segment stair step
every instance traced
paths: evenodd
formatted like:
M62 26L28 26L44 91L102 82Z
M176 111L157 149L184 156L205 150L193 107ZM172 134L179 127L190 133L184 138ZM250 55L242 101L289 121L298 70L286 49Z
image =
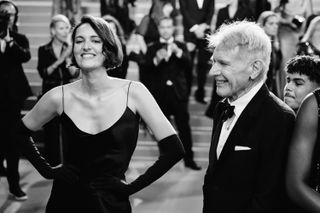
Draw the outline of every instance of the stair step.
M44 12L30 13L26 13L23 11L20 13L19 11L19 19L20 25L19 30L21 26L22 26L26 23L41 23L46 24L47 27L49 27L49 24L51 20L51 16L47 14L49 13L48 12Z

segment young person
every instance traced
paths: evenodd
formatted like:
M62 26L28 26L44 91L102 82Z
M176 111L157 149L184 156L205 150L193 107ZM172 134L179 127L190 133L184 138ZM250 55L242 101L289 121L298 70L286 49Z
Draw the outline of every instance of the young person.
M288 61L285 68L287 82L284 89L284 102L290 106L296 113L300 106L302 101L306 96L306 95L310 93L320 86L320 58L313 56L302 55L300 56L296 56Z

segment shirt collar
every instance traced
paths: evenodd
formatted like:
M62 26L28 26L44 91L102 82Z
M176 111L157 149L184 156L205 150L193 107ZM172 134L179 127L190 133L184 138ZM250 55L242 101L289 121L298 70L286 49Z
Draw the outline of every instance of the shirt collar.
M174 39L173 37L172 37L167 40L164 39L160 37L160 43L166 43L170 44L173 43Z
M234 101L235 102L230 103L228 99L228 102L231 104L229 105L235 106L234 112L236 116L240 116L240 115L244 109L256 94L265 82L261 81L254 86L245 94L239 98Z

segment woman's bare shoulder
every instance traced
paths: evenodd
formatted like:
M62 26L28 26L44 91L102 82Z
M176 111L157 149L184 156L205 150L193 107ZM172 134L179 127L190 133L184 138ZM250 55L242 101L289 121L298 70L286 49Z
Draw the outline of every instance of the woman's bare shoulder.
M142 98L149 94L149 92L147 88L145 87L143 83L136 81L131 81L129 82L130 84L130 95L132 95L134 97L138 98Z

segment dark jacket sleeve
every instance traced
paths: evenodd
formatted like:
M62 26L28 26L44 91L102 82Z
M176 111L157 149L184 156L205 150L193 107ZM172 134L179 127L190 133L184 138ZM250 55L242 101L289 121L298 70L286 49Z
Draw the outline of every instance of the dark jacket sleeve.
M13 39L13 45L10 47L9 48L8 53L10 58L14 58L15 59L17 63L23 63L28 61L31 59L31 55L29 46L29 42L26 36L25 36L21 34L14 34L12 35Z
M48 66L45 59L46 58L46 54L45 51L44 46L40 46L42 47L39 47L38 52L38 62L37 69L39 74L42 79L46 78L47 74L47 70Z

